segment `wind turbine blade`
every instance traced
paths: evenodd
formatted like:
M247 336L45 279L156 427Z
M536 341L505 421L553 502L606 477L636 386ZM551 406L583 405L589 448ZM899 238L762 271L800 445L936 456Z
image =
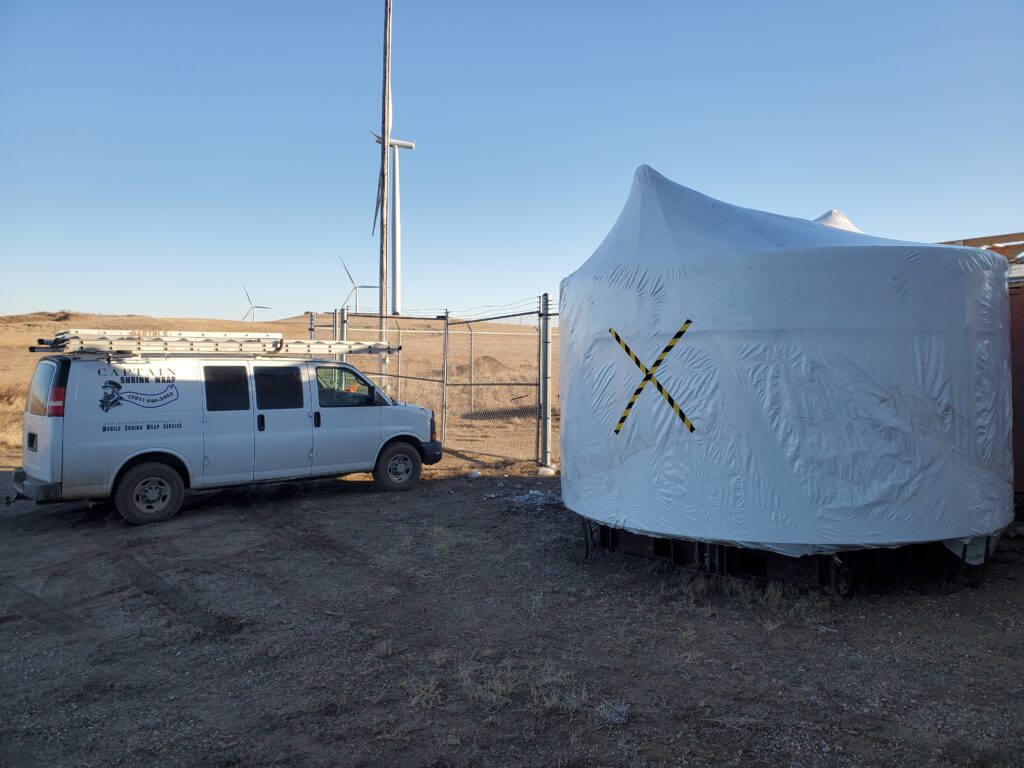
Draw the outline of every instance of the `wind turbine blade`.
M272 307L260 305L256 305L252 308L255 309L265 309L270 310L268 309L273 309Z
M340 260L345 271L349 279L353 286L355 286L355 282L342 257L339 254L339 260Z
M249 316L249 315L252 310L251 306L250 308L243 316L243 317L240 322L245 322Z
M371 230L371 235L375 233L378 217L382 207L383 199L383 169L382 167L378 179L378 183L377 198L374 213L373 224Z
M248 293L247 289L243 282L243 290L250 305L251 306L252 305L252 301L250 296Z

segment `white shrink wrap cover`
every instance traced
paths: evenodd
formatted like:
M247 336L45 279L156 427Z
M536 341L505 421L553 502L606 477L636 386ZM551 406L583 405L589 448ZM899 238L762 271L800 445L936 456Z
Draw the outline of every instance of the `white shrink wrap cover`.
M637 533L734 544L793 556L985 536L1001 531L1013 518L1007 262L985 250L887 240L810 221L732 206L684 188L643 165L636 173L627 203L610 233L586 263L561 283L560 350L562 493L567 507L590 519ZM640 385L644 386L617 433L625 408Z
M842 212L832 208L831 210L814 219L813 221L837 228L858 233L862 231L852 223Z

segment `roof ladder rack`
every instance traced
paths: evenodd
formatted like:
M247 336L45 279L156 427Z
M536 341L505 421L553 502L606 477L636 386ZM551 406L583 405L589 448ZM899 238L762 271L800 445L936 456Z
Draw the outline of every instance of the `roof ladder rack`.
M37 339L38 345L29 347L29 351L36 352L93 355L97 354L123 356L154 355L228 355L329 356L344 354L387 354L399 352L401 347L379 342L332 341L322 340L285 340L280 333L222 332L198 331L152 331L69 329L57 333L53 339Z

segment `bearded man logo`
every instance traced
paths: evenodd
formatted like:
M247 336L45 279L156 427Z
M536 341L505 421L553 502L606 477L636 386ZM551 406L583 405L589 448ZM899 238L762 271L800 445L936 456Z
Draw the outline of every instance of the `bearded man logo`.
M122 398L120 394L121 385L113 380L106 380L102 386L103 396L99 402L99 406L104 412L108 412L113 408L121 406L122 402Z

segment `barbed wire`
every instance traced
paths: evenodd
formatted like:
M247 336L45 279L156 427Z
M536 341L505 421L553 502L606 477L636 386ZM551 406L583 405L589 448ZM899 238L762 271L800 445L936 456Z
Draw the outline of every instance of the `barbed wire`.
M512 314L520 312L526 313L539 307L538 297L529 297L518 301L504 304L481 305L464 309L436 308L426 308L406 311L410 314L441 314L448 310L451 316L466 319L484 318L489 315L499 315Z

